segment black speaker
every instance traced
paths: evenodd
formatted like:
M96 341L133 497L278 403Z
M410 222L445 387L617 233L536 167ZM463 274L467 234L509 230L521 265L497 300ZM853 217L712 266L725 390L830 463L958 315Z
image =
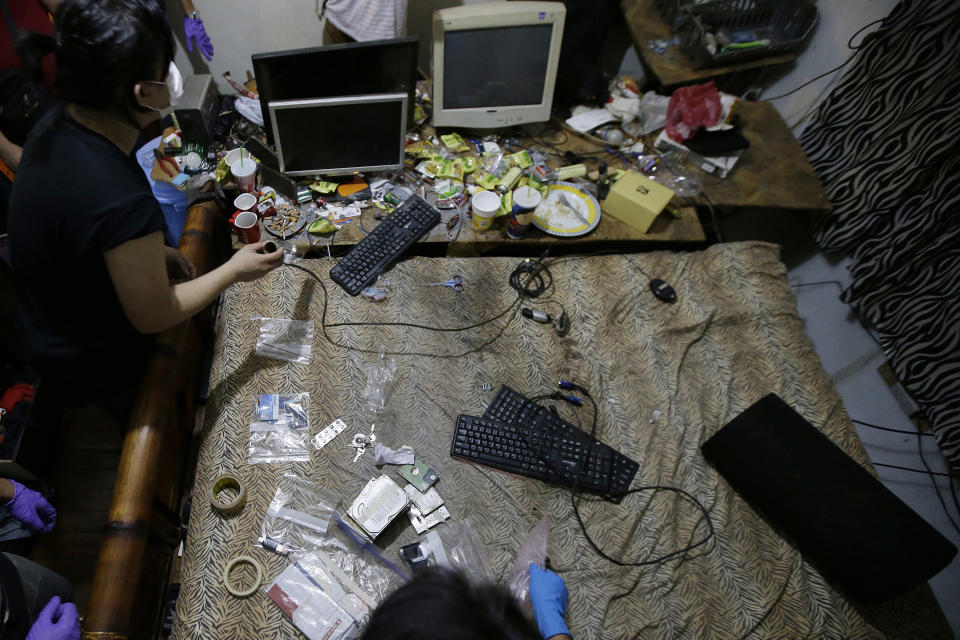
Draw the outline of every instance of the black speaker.
M739 494L792 541L807 558L848 595L863 602L884 601L926 581L950 563L958 551L954 545L780 398L770 393L736 417L702 445L702 452Z

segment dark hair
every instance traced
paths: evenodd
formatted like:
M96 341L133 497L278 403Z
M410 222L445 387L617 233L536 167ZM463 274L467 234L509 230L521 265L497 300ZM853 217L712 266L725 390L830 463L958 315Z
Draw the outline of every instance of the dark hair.
M165 11L158 0L65 0L57 8L54 19L55 27L57 75L56 86L62 101L97 109L111 109L129 117L130 111L145 111L136 102L132 88L138 82L146 80L162 80L173 56L174 42Z
M361 640L542 640L535 625L519 608L508 590L493 585L473 586L463 576L450 571L438 569L425 573L389 595L372 614Z

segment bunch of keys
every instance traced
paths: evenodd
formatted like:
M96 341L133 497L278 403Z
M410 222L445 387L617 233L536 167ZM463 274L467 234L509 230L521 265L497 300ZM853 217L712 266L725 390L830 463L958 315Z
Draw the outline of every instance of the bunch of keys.
M371 431L369 436L359 433L354 435L349 447L355 449L356 453L353 462L356 462L363 454L368 446L370 446L376 442L375 423L371 424Z
M366 435L358 433L354 435L349 447L354 448L356 453L353 459L354 463L363 455L367 447L371 442Z

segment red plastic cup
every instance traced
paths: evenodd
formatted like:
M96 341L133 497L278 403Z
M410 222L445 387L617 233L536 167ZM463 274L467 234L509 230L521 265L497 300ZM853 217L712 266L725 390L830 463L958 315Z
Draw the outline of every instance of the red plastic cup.
M240 240L245 244L249 244L259 242L260 238L259 218L256 213L249 211L238 211L233 218L232 224L238 233Z

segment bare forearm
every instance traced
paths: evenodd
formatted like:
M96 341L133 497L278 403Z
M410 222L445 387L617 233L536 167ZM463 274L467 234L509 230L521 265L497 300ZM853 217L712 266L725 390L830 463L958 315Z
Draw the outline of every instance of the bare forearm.
M0 133L0 158L11 170L16 171L20 162L22 154L22 147L13 143Z
M157 320L157 326L152 330L159 332L176 325L191 317L210 304L224 290L236 281L235 271L229 263L225 263L212 271L195 279L175 285L170 290L170 300L166 311Z
M189 16L191 14L196 10L192 1L193 0L180 0L180 3L184 11L185 15Z

